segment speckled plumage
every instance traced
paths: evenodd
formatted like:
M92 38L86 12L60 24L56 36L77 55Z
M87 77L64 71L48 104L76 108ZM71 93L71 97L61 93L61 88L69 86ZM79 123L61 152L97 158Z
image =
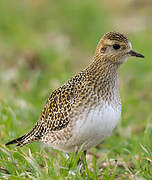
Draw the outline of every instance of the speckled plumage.
M101 138L102 141L112 131L120 117L121 111L121 103L118 90L118 71L119 65L123 63L125 59L131 56L129 53L133 50L127 38L123 35L119 33L114 32L110 32L105 34L103 38L99 42L95 54L92 61L88 67L73 77L69 80L62 86L53 92L49 98L46 103L42 114L40 118L33 129L28 133L21 137L8 143L6 145L17 143L17 146L22 146L26 144L30 143L34 141L39 141L52 146L58 149L68 152L74 151L75 148L79 148L84 145L84 150L85 150L99 143ZM120 43L121 49L119 50L114 50L112 45Z
M112 32L109 32L105 34L104 37L105 39L109 39L109 40L113 41L113 40L125 43L128 43L128 38L123 34L121 34L116 32L110 33Z

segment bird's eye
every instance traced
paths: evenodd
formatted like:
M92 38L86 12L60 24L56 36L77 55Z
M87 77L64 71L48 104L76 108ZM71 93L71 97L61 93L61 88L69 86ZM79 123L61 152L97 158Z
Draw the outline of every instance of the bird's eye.
M120 45L119 44L115 44L114 43L113 48L116 50L120 49Z

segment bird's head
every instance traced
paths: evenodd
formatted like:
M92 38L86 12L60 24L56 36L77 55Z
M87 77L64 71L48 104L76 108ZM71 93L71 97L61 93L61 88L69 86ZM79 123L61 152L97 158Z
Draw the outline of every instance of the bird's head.
M107 32L99 42L98 46L97 47L95 55L103 57L102 59L104 59L113 63L121 64L127 60L130 56L134 56L142 58L144 58L144 56L143 55L138 53L132 49L132 46L130 42L127 37L120 33L116 32Z

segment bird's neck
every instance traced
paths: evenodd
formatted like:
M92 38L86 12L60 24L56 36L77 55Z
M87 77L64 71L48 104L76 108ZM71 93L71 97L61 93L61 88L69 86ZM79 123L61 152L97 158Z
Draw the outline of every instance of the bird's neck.
M104 97L105 99L108 98L109 100L113 100L115 98L113 97L119 96L118 85L118 72L119 64L112 63L112 62L108 60L95 57L94 60L85 70L87 72L88 80L89 81L92 83L93 83L94 88L96 88L96 90L100 96Z
M95 57L93 61L86 69L89 73L90 74L92 75L93 74L97 76L102 79L103 78L108 80L109 82L114 80L115 78L117 79L119 64L115 63L112 63L110 60L104 59L104 57L99 58Z

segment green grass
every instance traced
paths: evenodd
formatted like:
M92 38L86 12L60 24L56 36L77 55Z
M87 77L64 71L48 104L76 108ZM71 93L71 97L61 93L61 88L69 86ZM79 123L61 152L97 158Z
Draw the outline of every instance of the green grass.
M152 114L151 110L152 104L152 75L151 50L152 44L151 31L145 27L143 31L128 34L134 48L146 56L144 61L132 58L120 68L119 77L120 92L122 99L122 118L112 135L95 148L92 148L89 152L85 162L86 170L79 173L80 167L76 165L79 157L75 158L74 153L69 155L62 152L45 147L42 144L36 143L31 144L19 149L11 146L7 148L4 144L8 141L21 135L29 131L38 119L40 115L46 100L51 92L62 84L76 72L83 68L93 54L96 45L101 36L107 31L113 30L113 26L109 23L113 21L112 12L108 11L105 4L96 0L81 1L77 0L57 2L49 0L45 2L41 0L31 1L1 0L0 5L0 108L0 179L86 179L112 179L152 179Z

